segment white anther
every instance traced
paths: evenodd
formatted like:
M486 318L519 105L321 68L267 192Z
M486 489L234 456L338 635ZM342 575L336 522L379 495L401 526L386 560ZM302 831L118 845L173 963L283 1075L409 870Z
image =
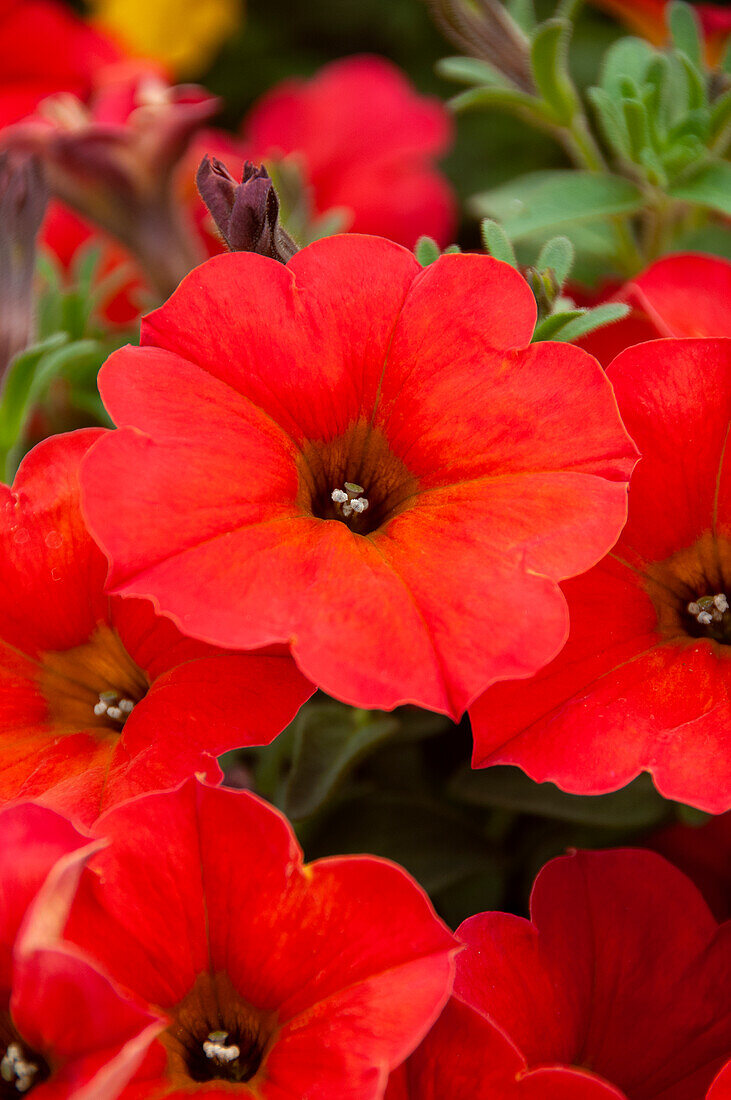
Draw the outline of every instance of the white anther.
M341 513L345 518L349 517L354 511L352 503L346 503L342 505Z
M101 700L93 707L95 716L102 716L107 713L107 704Z
M134 707L134 703L131 699L124 698L119 701L118 705L118 709L122 712L123 715L129 715L132 711Z
M715 596L713 602L717 610L722 613L726 612L729 608L729 602L725 594L720 594Z
M697 620L699 624L704 625L709 625L712 621L712 615L705 611L701 611L697 616Z
M240 1055L240 1048L234 1044L228 1046L223 1043L216 1041L204 1041L202 1045L204 1053L209 1060L214 1060L225 1063L231 1062L237 1059Z
M690 602L687 606L687 611L693 616L697 616L701 610L700 605L696 602Z
M123 712L118 706L112 706L107 708L107 715L112 719L118 721L122 720L123 716Z
M331 496L331 500L337 504L343 504L348 501L348 497L347 493L340 489L336 489L332 491Z
M16 1091L23 1093L27 1091L33 1083L33 1079L38 1071L38 1067L34 1064L24 1060L21 1047L16 1043L10 1043L0 1063L0 1076L7 1083L14 1083Z
M358 514L363 513L368 508L369 504L368 500L363 497L358 497L351 501L350 504L352 511Z

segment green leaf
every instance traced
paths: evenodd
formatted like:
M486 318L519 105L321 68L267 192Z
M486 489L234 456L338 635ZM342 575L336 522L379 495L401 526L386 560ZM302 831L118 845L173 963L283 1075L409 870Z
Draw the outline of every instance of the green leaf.
M500 221L511 240L515 241L532 234L544 233L579 222L604 219L613 215L630 214L643 208L643 196L638 187L627 179L610 174L568 170L534 172L493 190L479 194L470 200L470 209L479 216L488 216Z
M587 95L593 106L605 139L617 156L627 160L631 158L631 151L625 118L621 107L621 103L602 88L595 87L588 90Z
M656 56L656 52L650 44L643 39L632 37L622 37L613 44L604 56L601 70L600 85L610 96L617 97L620 93L622 82L629 77L638 87L644 83L648 67Z
M572 242L566 236L557 236L545 243L538 256L535 266L538 271L543 271L550 269L554 274L559 285L563 286L570 272L574 260L575 252Z
M15 470L15 461L22 452L21 445L29 416L35 404L39 402L53 379L63 374L73 384L89 385L96 376L109 351L107 346L96 340L69 341L68 333L57 333L16 357L7 373L0 403L0 469L8 481Z
M428 266L435 262L440 257L441 253L437 242L433 239L427 236L422 236L417 241L414 249L414 253L418 261L422 267Z
M673 43L676 49L684 53L688 59L697 69L701 69L703 65L702 36L700 24L696 14L690 6L680 0L675 0L668 6L667 23Z
M532 338L532 342L554 339L559 331L570 321L576 318L582 317L586 313L586 309L581 309L567 310L551 314L538 323L535 330Z
M0 404L0 451L4 453L11 449L19 439L27 415L29 398L34 385L39 364L47 354L60 348L68 343L68 336L64 333L56 333L40 343L22 352L14 358L6 374Z
M288 817L296 821L309 817L321 807L356 764L378 745L396 734L399 728L398 716L341 707L328 703L306 706L295 719L291 767L278 802Z
M568 71L568 49L572 25L566 20L550 19L540 25L533 37L531 45L531 66L536 85L547 104L551 107L557 121L568 123L574 117L578 104L578 98Z
M690 177L673 183L668 192L671 197L718 211L731 217L731 164L726 161L716 161L707 164Z
M449 796L467 804L485 807L495 806L543 817L603 828L634 830L647 828L661 821L668 813L668 803L657 793L648 775L643 775L619 791L600 796L579 796L566 793L551 783L535 783L518 768L498 766L482 770L474 770L467 767L457 773L449 785Z
M496 221L485 218L481 223L481 235L485 250L494 258L507 263L517 269L518 265L512 244L502 228Z
M545 125L555 120L538 98L521 91L499 87L480 87L471 89L451 98L448 103L451 109L457 112L478 107L487 108L498 108L510 111L536 124Z
M595 330L625 317L630 313L630 307L622 303L608 303L589 310L580 317L569 321L556 335L556 339L565 342L575 341Z
M685 71L685 75L688 83L688 103L690 110L696 110L706 107L708 102L704 76L696 69L685 55L681 54L680 59Z
M474 58L456 56L441 59L436 63L435 70L438 75L455 82L469 85L509 87L510 85L506 77L498 70L487 62Z
M626 131L629 138L631 159L635 160L639 157L643 149L649 144L649 134L647 112L643 103L636 99L625 99L622 105Z

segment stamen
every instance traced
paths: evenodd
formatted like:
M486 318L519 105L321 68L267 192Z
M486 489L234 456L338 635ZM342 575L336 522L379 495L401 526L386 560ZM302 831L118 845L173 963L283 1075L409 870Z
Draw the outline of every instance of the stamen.
M345 481L343 489L334 489L331 494L331 498L340 514L345 520L354 514L359 515L366 511L369 506L369 502L367 498L361 495L365 491L363 487L355 483Z
M35 1064L24 1059L22 1049L18 1043L13 1042L8 1045L6 1052L0 1063L0 1075L7 1084L14 1084L17 1092L24 1093L30 1089L39 1067Z
M225 1065L235 1061L240 1055L240 1048L235 1044L228 1044L228 1033L223 1031L216 1031L209 1033L207 1040L202 1043L203 1051L208 1059L217 1063Z
M712 596L704 596L686 604L688 613L702 626L708 626L714 623L721 623L725 613L729 611L729 602L727 596L723 593Z
M101 717L105 716L123 726L134 707L134 701L127 698L120 698L118 693L113 691L106 691L99 694L98 702L93 706L94 716Z

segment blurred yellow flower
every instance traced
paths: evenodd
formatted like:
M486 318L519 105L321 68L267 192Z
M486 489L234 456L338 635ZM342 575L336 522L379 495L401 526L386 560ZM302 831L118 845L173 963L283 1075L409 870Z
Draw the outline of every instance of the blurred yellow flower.
M145 55L161 62L176 75L194 76L205 69L224 40L238 29L243 17L243 0L86 0L96 23L134 53Z

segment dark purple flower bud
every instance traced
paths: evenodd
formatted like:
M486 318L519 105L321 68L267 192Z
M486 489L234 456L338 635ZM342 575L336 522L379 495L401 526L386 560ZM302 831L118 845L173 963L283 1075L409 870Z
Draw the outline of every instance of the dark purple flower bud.
M241 183L237 183L222 162L206 155L197 172L197 183L200 194L229 250L253 252L286 263L298 250L297 245L279 223L279 200L273 184L264 166L245 161Z
M0 377L14 356L31 342L33 326L33 281L35 266L35 243L48 201L48 191L38 159L29 155L6 152L0 154Z

